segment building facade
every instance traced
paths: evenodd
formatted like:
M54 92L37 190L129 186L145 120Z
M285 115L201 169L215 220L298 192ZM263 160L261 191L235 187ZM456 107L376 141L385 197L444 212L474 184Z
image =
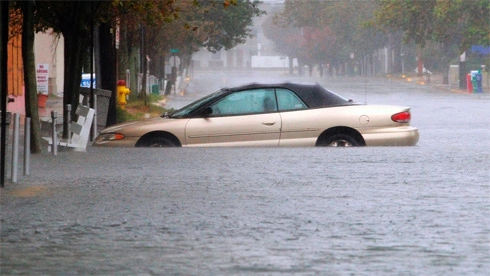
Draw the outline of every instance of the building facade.
M46 82L46 88L40 85L39 88L51 95L58 95L62 94L63 84L63 77L64 65L63 58L64 54L63 37L50 31L44 33L38 33L35 35L34 50L36 68L42 67L47 70L46 74L38 77L43 78L43 82ZM8 92L8 98L7 111L16 113L25 114L25 91L22 56L22 43L21 34L11 37L7 45L8 61L7 70Z

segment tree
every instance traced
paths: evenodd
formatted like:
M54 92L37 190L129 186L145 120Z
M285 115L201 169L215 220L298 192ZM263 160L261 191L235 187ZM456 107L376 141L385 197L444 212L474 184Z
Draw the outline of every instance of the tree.
M1 116L0 135L1 139L0 144L0 187L3 188L6 176L5 170L6 166L5 162L6 160L6 119L7 93L8 83L6 78L7 72L7 62L8 57L6 48L8 44L9 20L9 11L8 2L1 2L0 5L0 94L1 98L0 101L1 105L0 108Z
M380 32L365 24L373 15L375 3L368 1L298 1L286 0L283 11L274 18L275 22L284 28L299 29L301 33L300 41L303 41L294 55L298 57L299 63L314 64L328 63L334 67L339 68L350 63L350 69L354 67L352 55L359 56L368 56L384 42ZM273 28L267 28L266 35L276 41L275 45L282 47L281 36L274 36ZM284 53L283 49L277 48L279 52Z
M289 61L289 68L290 74L293 74L293 60L297 57L301 50L301 43L302 37L300 28L294 27L289 25L285 22L284 18L277 14L275 14L270 16L265 20L263 26L264 34L267 38L273 42L274 47L277 52L283 55L288 57Z
M317 64L322 65L327 63L335 59L335 56L339 49L338 48L337 37L328 26L324 27L318 27L314 28L312 27L308 27L303 29L303 34L301 42L302 54L302 59L312 68L312 64Z
M35 6L33 1L20 1L16 2L13 2L9 10L9 39L15 36L22 35L22 46L21 50L22 54L23 69L23 73L25 88L25 105L26 117L31 118L33 122L39 122L39 115L37 101L37 88L34 53L34 14ZM43 149L41 141L41 134L40 125L33 123L31 126L31 143L30 148L32 153L41 153Z
M151 60L149 66L151 73L161 78L165 77L165 62L170 54L170 49L177 49L181 62L181 67L189 67L193 53L204 47L213 52L223 49L230 49L240 43L244 42L246 38L250 36L252 22L252 18L263 13L257 7L258 1L237 0L233 1L216 1L212 0L194 1L187 0L178 2L170 1L122 1L117 5L121 21L122 36L126 39L119 60L119 72L123 72L130 67L130 72L139 72L146 73L145 59L147 55ZM139 59L141 60L139 68L134 60L137 55L133 52L138 48L140 52ZM138 91L141 97L145 96L146 92Z
M193 19L205 23L201 29L196 24L197 30L205 33L204 40L199 43L211 52L216 52L222 49L227 50L245 42L247 38L251 36L251 27L253 23L253 17L265 14L258 7L259 1L239 0L234 1L224 1L224 9L218 6L214 5L212 1L206 4L202 3L199 7L203 11L193 14L198 15ZM233 5L229 6L231 2Z
M116 69L116 65L117 55L114 43L114 37L112 33L112 26L111 22L103 22L99 27L98 36L100 48L100 77L98 86L102 89L112 91L111 97L109 103L106 125L112 125L116 123L116 107L117 93L116 84L117 80Z
M161 55L154 54L151 49L160 49L162 45L159 43L163 37L168 37L159 30L166 29L166 25L173 20L178 11L175 7L175 1L170 0L160 1L152 0L154 1L118 1L116 6L119 25L121 30L122 43L120 44L118 68L118 77L122 78L126 69L130 69L132 82L132 91L137 92L140 98L146 99L146 92L147 57L151 58L152 62L160 63L161 59ZM136 72L141 72L143 82L141 91L136 91ZM140 60L139 64L133 60Z
M34 5L33 1L20 1L23 18L22 29L22 53L25 93L26 117L30 117L33 122L39 122L39 115L37 103L37 87L35 66L34 45ZM36 123L31 123L31 151L34 153L39 153L43 151L43 148L41 142L41 135L40 124Z
M153 56L159 56L160 46L165 50L172 45L168 41L179 37L176 41L191 42L188 52L194 51L198 45L204 45L213 51L224 47L228 49L239 43L243 42L245 37L250 33L247 27L251 25L251 17L259 13L256 7L257 1L238 0L222 1L209 0L205 1L190 0L179 2L172 0L164 0L130 1L114 0L112 1L35 1L34 22L35 31L44 31L50 28L64 36L64 90L63 103L72 105L72 118L74 119L76 108L78 104L83 61L87 60L89 43L92 39L90 26L101 24L100 39L104 46L101 49L101 56L105 62L100 80L101 88L110 89L113 93L108 118L108 124L115 123L115 81L117 77L115 66L116 60L112 32L117 16L126 13L137 19L129 23L125 26L145 26L150 27L153 41L149 41L155 51ZM180 36L178 32L183 33L181 28L177 29L174 37L170 37L165 41L157 40L164 24L178 19L183 7L189 7L194 8L197 16L190 13L184 18L203 17L210 21L202 21L204 26L191 27L190 23L182 23L183 29L197 31L198 35ZM211 16L222 15L211 20L206 17L206 12ZM199 32L198 27L202 27L206 37ZM29 108L36 108L36 104L28 103ZM63 129L63 136L68 136L67 130ZM37 114L36 110L31 110L31 114ZM33 56L26 57L33 62ZM33 132L37 139L40 135ZM135 43L137 39L129 39ZM207 11L199 14L202 9ZM32 78L28 73L27 77Z
M80 86L83 65L83 61L87 59L88 53L87 49L92 38L90 26L94 20L101 20L107 18L110 10L111 2L101 1L36 1L37 31L44 31L49 28L52 28L54 32L63 34L64 40L64 72L63 103L65 107L69 103L72 107L71 118L75 119L75 112L79 102ZM68 137L68 130L65 126L63 129L63 137Z
M376 12L376 20L378 25L397 30L403 31L405 42L413 41L423 49L428 41L436 42L440 45L442 61L444 65L443 76L443 83L448 84L449 61L466 51L473 44L490 44L490 24L488 24L488 18L490 18L490 1L486 0L464 1L460 0L454 1L445 1L429 0L425 1L409 0L380 0L380 7Z

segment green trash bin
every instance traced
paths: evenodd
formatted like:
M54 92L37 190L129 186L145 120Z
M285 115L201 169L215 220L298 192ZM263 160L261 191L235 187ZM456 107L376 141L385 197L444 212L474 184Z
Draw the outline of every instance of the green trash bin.
M153 94L158 95L159 93L159 86L157 85L152 85L151 89L152 93Z

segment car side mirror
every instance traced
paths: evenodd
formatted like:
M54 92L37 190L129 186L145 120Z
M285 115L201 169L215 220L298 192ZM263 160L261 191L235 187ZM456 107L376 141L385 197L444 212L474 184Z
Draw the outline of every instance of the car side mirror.
M212 114L213 113L213 109L209 106L207 107L206 107L202 110L201 115L204 117L206 117Z

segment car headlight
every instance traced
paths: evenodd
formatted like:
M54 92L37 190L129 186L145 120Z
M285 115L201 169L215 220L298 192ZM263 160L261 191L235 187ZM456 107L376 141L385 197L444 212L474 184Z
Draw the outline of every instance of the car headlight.
M110 141L121 140L125 138L126 137L122 134L118 133L108 133L104 134L100 134L97 138L95 142L98 143L102 143Z

